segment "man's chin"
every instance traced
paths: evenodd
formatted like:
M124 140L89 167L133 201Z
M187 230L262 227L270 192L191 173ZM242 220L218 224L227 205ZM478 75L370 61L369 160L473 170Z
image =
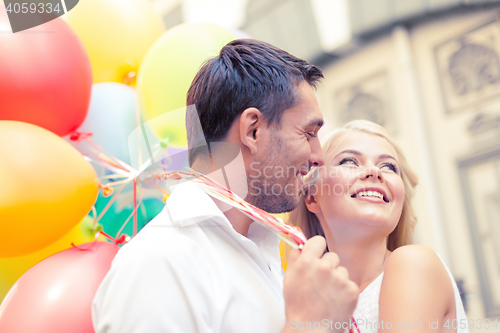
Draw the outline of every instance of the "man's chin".
M284 197L268 196L262 195L257 197L253 196L254 200L246 200L251 204L269 213L274 214L284 213L289 212L295 209L298 205L299 201L298 197L294 198L290 196Z

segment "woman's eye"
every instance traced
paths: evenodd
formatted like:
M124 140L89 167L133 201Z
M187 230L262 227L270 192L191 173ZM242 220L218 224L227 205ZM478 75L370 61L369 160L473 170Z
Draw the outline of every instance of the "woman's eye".
M356 165L356 166L358 165L356 160L352 158L346 158L342 159L339 163L339 165L347 164Z
M310 132L306 132L306 135L310 137L311 138L317 137L316 136L314 133Z
M383 165L382 165L381 169L388 169L394 172L394 173L398 173L398 170L395 164L391 163L387 163Z

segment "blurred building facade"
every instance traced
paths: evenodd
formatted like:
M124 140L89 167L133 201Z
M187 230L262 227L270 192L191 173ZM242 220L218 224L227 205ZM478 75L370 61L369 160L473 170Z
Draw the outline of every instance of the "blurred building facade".
M323 69L326 78L316 93L330 128L335 128L352 119L367 119L384 125L403 147L411 164L418 173L420 181L414 203L419 218L415 242L431 246L445 260L464 290L468 317L475 321L500 319L500 1L446 0L246 0L237 1L217 0L155 0L155 5L162 14L168 28L182 22L209 22L245 33L254 38L269 42L318 65ZM482 329L473 328L470 332L478 332Z

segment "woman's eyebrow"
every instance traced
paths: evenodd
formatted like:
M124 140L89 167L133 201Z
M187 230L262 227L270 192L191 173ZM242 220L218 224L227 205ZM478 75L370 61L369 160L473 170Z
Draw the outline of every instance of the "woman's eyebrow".
M381 156L380 154L379 159L392 159L396 161L397 163L397 161L393 156L384 154L382 155Z
M334 158L335 158L340 155L346 153L350 153L356 155L362 155L359 151L351 150L345 150L337 154Z
M361 155L363 154L358 151L354 150L345 150L337 154L334 158L335 158L340 155L346 153L348 153L360 156ZM383 154L379 156L379 159L392 159L396 161L397 162L396 158L395 158L392 156L387 154Z

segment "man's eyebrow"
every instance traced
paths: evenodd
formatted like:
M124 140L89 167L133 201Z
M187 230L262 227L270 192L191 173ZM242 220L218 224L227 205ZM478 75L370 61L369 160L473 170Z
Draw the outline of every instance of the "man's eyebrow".
M335 158L340 155L345 153L349 153L357 155L362 155L359 151L351 150L345 150L337 154L334 158Z
M320 118L316 118L312 120L305 126L308 127L321 127L325 124L324 123L323 119Z

